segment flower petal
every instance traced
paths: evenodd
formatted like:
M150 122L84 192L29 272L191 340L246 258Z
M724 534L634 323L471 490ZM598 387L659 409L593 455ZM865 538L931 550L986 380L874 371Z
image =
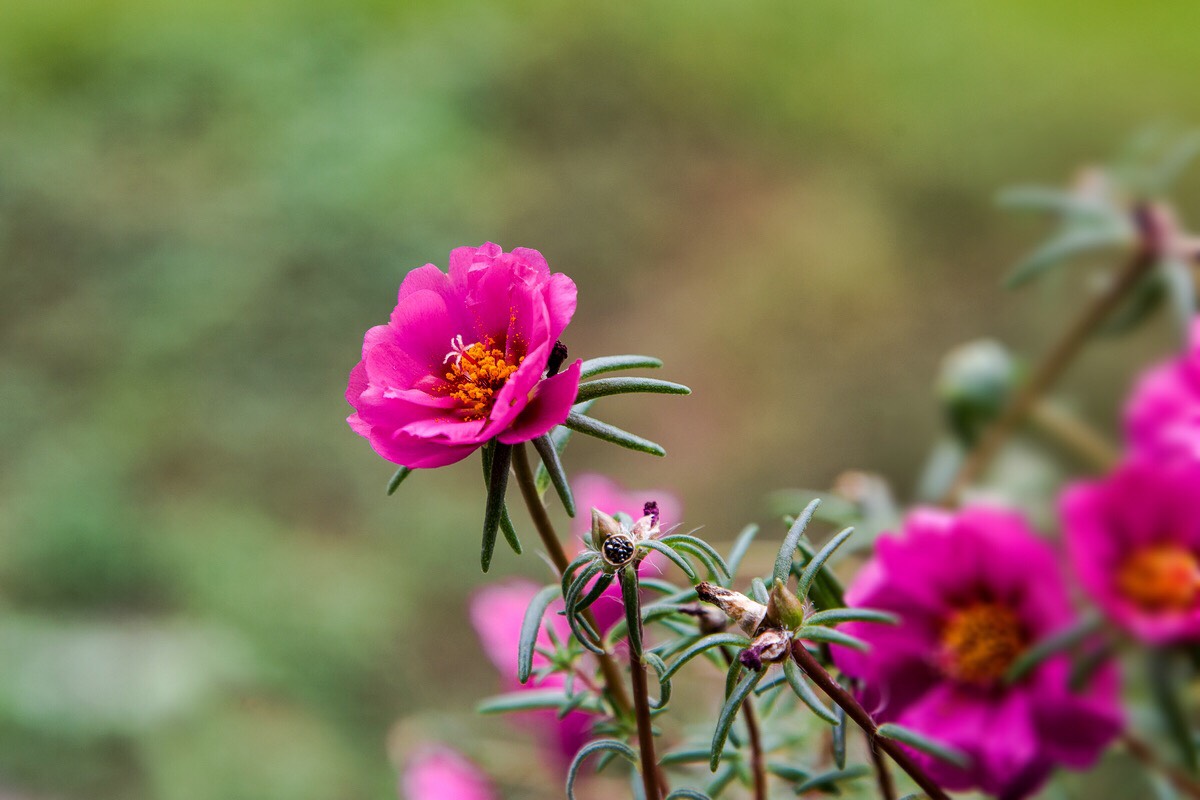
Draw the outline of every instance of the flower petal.
M564 371L540 381L533 390L533 397L511 426L499 435L500 441L506 444L514 444L541 436L566 420L578 389L582 362L578 360Z

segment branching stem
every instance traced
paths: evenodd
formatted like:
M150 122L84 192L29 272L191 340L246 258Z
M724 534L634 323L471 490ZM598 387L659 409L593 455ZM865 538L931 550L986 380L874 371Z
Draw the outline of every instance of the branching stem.
M850 693L836 682L804 646L802 642L796 641L792 645L791 654L796 663L820 689L845 711L847 716L866 733L873 752L877 749L885 753L933 800L950 800L948 796L896 742L876 735L878 728L872 717Z
M1139 232L1138 248L1128 263L1116 276L1112 283L1087 306L1042 360L994 423L983 433L975 447L968 455L941 500L943 506L952 507L958 503L964 490L979 478L1008 438L1025 419L1038 400L1050 389L1073 361L1093 333L1108 319L1128 293L1155 264L1158 256L1166 247L1169 225L1164 209L1145 203L1134 210L1134 216Z
M1130 754L1150 769L1161 774L1177 791L1191 798L1200 799L1200 782L1176 767L1166 763L1158 756L1150 745L1131 733L1125 733L1121 740Z

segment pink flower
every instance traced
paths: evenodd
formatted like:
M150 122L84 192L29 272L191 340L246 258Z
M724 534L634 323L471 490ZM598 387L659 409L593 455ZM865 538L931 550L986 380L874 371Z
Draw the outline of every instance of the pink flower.
M1139 379L1125 409L1126 434L1133 454L1159 460L1183 460L1200 461L1200 319L1192 321L1189 346L1181 357L1150 368Z
M1100 481L1076 483L1064 493L1061 506L1072 564L1084 588L1110 618L1141 639L1153 643L1200 641L1200 463L1174 462L1162 465L1139 458L1128 462Z
M965 769L921 753L912 753L938 782L955 791L975 787L1004 798L1021 798L1035 791L1058 763L1077 768L1089 766L1121 729L1116 672L1110 664L1101 669L1083 692L1073 693L1068 686L1070 664L1065 654L1051 657L1015 684L1003 679L1015 659L1033 643L1072 624L1073 614L1053 551L1030 531L1021 515L977 506L955 514L926 508L909 514L901 534L880 538L874 558L865 565L847 593L847 604L890 611L902 617L899 627L853 622L842 629L872 645L869 654L834 647L835 662L845 673L864 681L863 699L880 720L899 724L963 751L971 760Z
M411 755L399 782L399 793L402 800L496 800L497 795L488 780L477 767L456 751L441 745L426 745Z
M356 412L347 419L353 431L367 438L383 458L410 468L439 467L459 461L494 437L509 445L538 437L566 419L576 394L580 372L579 360L557 375L551 360L552 350L576 309L576 287L565 274L551 274L544 258L536 251L519 247L509 254L489 242L478 248L462 247L450 252L448 276L431 263L409 273L400 286L398 302L388 323L366 331L361 360L351 372L346 397Z
M526 609L539 587L531 582L518 580L480 589L471 600L470 611L472 622L486 653L502 677L505 690L558 688L564 685L563 675L555 673L538 682L531 680L523 686L517 681L517 656L521 629ZM639 517L645 503L654 500L658 502L663 527L679 520L682 505L668 492L626 492L613 482L599 475L582 475L573 481L574 493L581 509L597 508L610 514L620 512ZM576 753L589 739L593 718L585 712L574 710L559 721L553 711L523 713L522 718L535 728L558 766L564 770ZM619 588L615 581L591 607L601 631L608 631L624 614ZM537 640L539 648L553 649L548 627L560 641L566 641L570 634L569 624L558 613L563 607L560 599L548 607ZM642 563L642 571L663 569L661 557L654 552ZM573 533L580 537L587 532L589 515L581 515L574 522ZM546 658L535 651L533 659L533 673L548 665Z

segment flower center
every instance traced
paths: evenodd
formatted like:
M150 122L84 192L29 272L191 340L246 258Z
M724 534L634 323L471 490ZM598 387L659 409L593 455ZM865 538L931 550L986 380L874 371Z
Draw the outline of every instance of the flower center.
M1122 594L1135 603L1149 610L1162 611L1178 611L1192 608L1200 591L1200 563L1191 551L1176 544L1158 544L1145 547L1135 552L1124 561L1117 572L1117 586Z
M945 624L941 637L943 671L951 677L967 683L988 684L1001 678L1025 646L1025 635L1016 613L1007 606L992 602L978 602L955 611Z
M486 418L494 402L495 395L513 373L517 371L524 358L520 357L513 363L506 362L504 350L494 346L493 342L476 342L466 346L461 335L451 341L451 349L445 359L448 369L445 374L447 394L462 403L466 411L465 419L473 420Z

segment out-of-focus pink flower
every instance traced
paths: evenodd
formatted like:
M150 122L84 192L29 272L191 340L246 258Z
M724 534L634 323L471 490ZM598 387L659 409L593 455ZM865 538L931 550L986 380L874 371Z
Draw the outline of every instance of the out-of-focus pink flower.
M402 800L495 800L498 796L484 774L472 763L457 751L441 745L426 745L410 756L399 781L399 795Z
M529 581L515 580L481 589L472 598L470 608L472 622L486 653L502 677L506 690L558 688L565 684L561 674L549 675L539 683L532 680L523 686L517 681L517 657L522 624L526 610L539 587ZM619 512L638 518L646 502L657 500L662 527L677 523L681 515L681 505L675 496L667 492L626 492L613 482L598 475L581 475L572 482L578 508L589 511L594 507L611 514ZM564 769L588 739L592 721L591 714L574 710L559 721L552 710L519 714L521 719L534 727L559 766ZM618 585L614 582L591 607L601 632L609 630L624 614ZM564 604L559 600L551 604L545 613L537 641L539 647L552 649L548 628L563 642L571 635L566 619L558 614ZM573 531L582 550L582 535L587 533L591 513L581 513L574 523ZM640 572L662 572L663 559L656 552L642 562ZM536 650L532 660L534 674L548 663Z
M461 247L450 252L448 276L431 263L409 273L400 286L398 302L388 323L366 331L361 360L351 372L346 397L356 411L347 419L352 429L369 440L373 448L385 459L412 468L440 467L460 460L494 437L509 445L535 438L566 420L579 383L580 361L547 378L552 351L576 308L576 286L565 274L552 273L540 252L519 247L505 254L499 246L489 243L479 247Z
M1181 356L1150 368L1139 379L1125 408L1125 427L1132 454L1160 461L1200 461L1200 319L1192 321L1189 345Z
M1130 460L1102 480L1077 483L1064 492L1061 507L1072 565L1084 588L1109 617L1141 639L1153 643L1200 641L1200 463L1176 462L1164 464L1140 459Z
M892 721L959 749L971 759L965 770L916 751L912 754L944 787L958 791L973 787L1012 800L1030 795L1058 764L1078 768L1090 765L1121 729L1115 668L1106 664L1081 693L1068 688L1070 664L1065 655L1051 657L1015 684L1003 679L1015 659L1030 645L1070 625L1074 617L1053 551L1015 513L976 506L957 513L923 509L909 515L900 534L880 538L874 558L865 565L846 594L849 605L887 610L902 617L899 627L855 622L841 628L871 645L869 653L834 647L834 660L844 672L863 681L862 699L880 721Z

